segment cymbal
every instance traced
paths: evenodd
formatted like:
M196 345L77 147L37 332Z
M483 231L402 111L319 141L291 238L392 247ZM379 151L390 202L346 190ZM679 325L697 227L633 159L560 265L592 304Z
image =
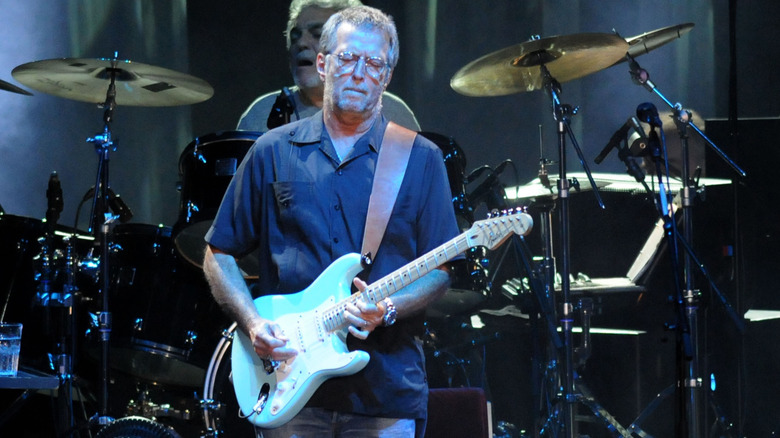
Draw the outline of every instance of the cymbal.
M205 237L211 225L211 220L203 220L176 231L174 242L176 248L183 259L200 268L202 268L207 245L205 239ZM260 262L256 254L253 253L237 259L237 263L245 279L258 279L260 272Z
M205 81L190 75L163 68L126 60L61 58L37 61L20 65L13 69L12 74L14 78L23 84L42 92L60 97L97 104L104 103L110 83L111 72L115 73L116 93L116 104L124 106L173 106L197 103L209 99L213 94L213 88Z
M0 90L4 90L9 91L20 94L28 95L32 95L33 94L25 90L7 82L1 79L0 80Z
M598 189L603 192L615 192L632 194L645 192L644 186L628 174L598 173L590 173ZM549 175L550 187L544 186L537 177L525 185L504 188L509 200L521 199L529 199L550 197L557 198L557 182L559 178L557 175ZM572 179L576 179L580 184L581 191L593 190L589 180L584 172L573 172L566 175ZM717 178L699 178L698 183L704 186L729 185L732 180ZM671 192L677 192L683 188L682 182L676 178L672 178L667 189Z
M541 64L545 65L554 79L561 83L594 73L610 66L624 56L628 48L626 40L614 34L598 33L586 33L563 36L557 36L529 41L505 48L482 57L464 66L452 77L450 85L458 93L469 96L498 96L541 89L544 85Z
M629 45L628 52L629 56L636 57L645 54L680 37L691 30L695 26L692 22L678 25L665 27L625 39ZM626 61L624 57L618 62Z

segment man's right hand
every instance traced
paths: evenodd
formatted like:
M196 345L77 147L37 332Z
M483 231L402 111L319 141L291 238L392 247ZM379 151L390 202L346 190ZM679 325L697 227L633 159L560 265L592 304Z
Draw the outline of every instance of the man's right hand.
M289 346L289 341L281 327L275 322L265 319L260 318L252 326L249 333L255 352L260 358L268 360L283 361L294 357L299 353L295 349Z

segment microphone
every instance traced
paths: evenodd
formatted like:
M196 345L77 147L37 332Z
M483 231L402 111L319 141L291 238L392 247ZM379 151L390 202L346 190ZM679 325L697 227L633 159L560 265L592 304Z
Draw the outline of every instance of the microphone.
M505 194L502 185L499 180L499 176L512 160L506 160L501 163L491 172L487 178L483 181L468 195L468 199L474 204L482 198L491 195L486 201L489 209L496 208L506 208ZM500 192L495 189L499 188Z
M120 195L116 194L111 188L108 189L109 199L109 206L112 211L119 216L120 223L125 223L130 220L134 216L131 210L121 198Z
M632 121L633 117L627 120L612 136L607 144L604 148L594 160L595 164L600 164L606 157L611 151L614 148L618 145L625 139L629 129L632 127L633 123ZM638 125L638 121L636 124Z
M288 101L289 105L293 110L295 114L297 119L300 120L300 116L298 112L297 108L295 104L295 101L291 92L288 87L282 87L282 92L286 97ZM289 116L288 119L289 121Z
M58 220L63 208L63 195L60 181L57 172L53 171L50 176L46 193L48 203L46 215L46 219L50 226L54 226Z
M652 103L648 102L644 102L639 105L636 110L636 114L639 120L649 124L653 127L662 128L662 123L659 116L657 108Z
M631 117L633 121L637 123L633 126L633 131L629 136L627 140L628 150L630 151L631 155L636 157L643 156L650 154L649 141L647 136L644 130L635 117Z
M108 191L108 206L119 218L120 222L124 223L130 220L133 216L133 212L121 198L120 195L116 194L109 186ZM80 206L95 195L95 187L91 186L82 198Z
M277 97L269 115L267 121L267 126L269 130L286 124L290 122L290 118L294 111L292 104L292 98L288 89L285 86Z
M492 170L489 165L484 165L480 167L473 170L469 173L464 180L464 184L469 184L474 181L481 176L484 172L488 170Z

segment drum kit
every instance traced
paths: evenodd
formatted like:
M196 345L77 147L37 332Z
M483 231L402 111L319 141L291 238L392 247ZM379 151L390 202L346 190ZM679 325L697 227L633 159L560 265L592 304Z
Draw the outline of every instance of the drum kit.
M243 131L224 131L202 136L187 145L180 156L181 196L178 222L172 227L127 223L116 224L115 196L109 189L108 155L112 147L111 123L117 106L168 106L193 104L209 99L214 91L208 83L193 76L158 67L121 59L113 58L89 59L53 59L26 63L13 69L13 78L32 89L58 97L97 104L105 108L103 133L90 139L100 157L93 196L90 229L86 232L59 226L55 218L46 222L0 214L1 249L18 262L10 280L3 279L5 306L36 290L36 305L60 314L55 336L69 341L60 343L60 376L67 393L72 395L73 365L84 350L100 370L99 414L89 420L92 426L104 427L102 436L122 436L121 427L159 431L157 436L178 436L177 430L191 428L206 437L252 429L235 415L236 404L228 378L230 372L228 354L235 325L223 320L199 271L205 245L203 239L234 172L259 133ZM561 83L591 74L648 52L689 32L694 24L681 24L625 39L615 34L581 34L533 39L481 57L460 69L451 79L452 89L467 96L493 96L544 90L551 96L559 137L561 172L555 197L565 201L569 188L564 166L566 125L574 110L560 101ZM474 250L457 270L452 289L430 310L432 319L471 312L488 298L490 285L486 270L487 253ZM466 192L464 152L450 137L424 132L443 152L458 220L465 229L472 223L475 207ZM135 388L119 409L108 396L111 385ZM72 309L83 304L88 311L90 338L77 340L83 321L72 321L80 316ZM566 253L562 254L564 308L571 308L568 294ZM256 262L249 257L239 262L248 278L258 274ZM1 80L0 90L29 95L27 91ZM562 376L565 390L574 392L570 368ZM130 379L123 383L108 378L109 369ZM77 428L70 415L61 426L64 431ZM109 419L110 413L127 415L126 422ZM564 343L571 344L570 333L564 329ZM562 235L566 240L565 221L561 221ZM183 401L179 388L190 395ZM157 421L171 426L161 430ZM555 315L551 307L542 314ZM564 422L571 422L571 412Z

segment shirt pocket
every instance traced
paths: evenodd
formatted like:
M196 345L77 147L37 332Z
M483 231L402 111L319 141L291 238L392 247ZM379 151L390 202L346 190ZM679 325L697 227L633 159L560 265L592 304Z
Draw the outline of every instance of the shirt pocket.
M288 231L292 231L308 221L312 208L311 204L314 191L312 182L298 181L278 181L272 183L276 207L279 213L279 218L282 226Z

